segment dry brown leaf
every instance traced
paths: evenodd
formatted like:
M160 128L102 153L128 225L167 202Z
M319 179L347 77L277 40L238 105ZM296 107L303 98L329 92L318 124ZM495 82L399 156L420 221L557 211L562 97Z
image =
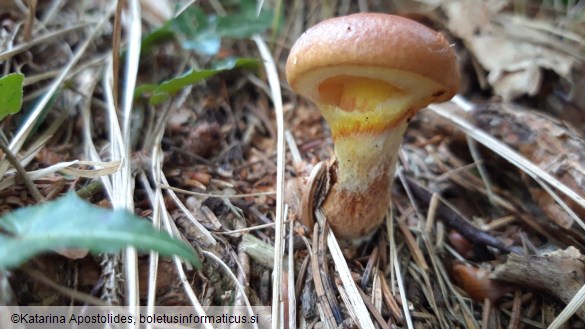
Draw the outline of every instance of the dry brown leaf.
M472 53L479 63L488 73L488 82L493 87L495 94L508 101L523 95L534 95L539 91L542 80L542 69L552 70L558 75L568 80L571 80L571 71L578 61L579 50L564 51L563 42L554 34L549 32L558 30L553 27L552 22L544 21L531 25L522 20L501 12L508 1L487 1L481 5L458 1L446 1L441 5L448 17L448 27L452 33L463 40L468 50ZM579 43L578 35L573 40ZM549 29L544 28L547 24L551 25ZM520 28L523 32L519 33Z

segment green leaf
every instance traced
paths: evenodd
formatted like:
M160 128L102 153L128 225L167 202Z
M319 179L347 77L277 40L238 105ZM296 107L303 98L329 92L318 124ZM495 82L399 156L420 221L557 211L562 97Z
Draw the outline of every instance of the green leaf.
M19 265L38 254L48 251L71 248L86 249L96 253L111 252L117 251L127 246L133 246L141 250L155 250L164 256L177 255L189 261L196 266L200 267L200 261L194 249L182 241L175 239L163 232L156 230L151 223L125 210L110 210L95 206L81 199L74 193L70 193L62 198L42 204L19 209L0 218L0 232L5 231L4 235L0 234L0 269L12 268Z
M23 89L24 75L20 73L13 73L1 78L0 79L0 120L1 120L8 115L13 114L19 112L22 106L23 98Z
M220 36L238 39L246 38L258 33L262 32L269 28L272 24L273 18L273 12L262 8L259 14L257 12L257 0L242 0L240 3L240 11L223 17L217 17L217 32Z
M177 38L184 49L191 50L203 55L212 56L219 52L221 45L221 39L225 37L239 39L249 37L254 34L263 32L271 26L273 19L273 12L263 8L258 15L256 0L241 0L237 10L225 16L218 16L206 13L200 8L196 6L189 7L176 17L168 22L162 27L147 35L142 42L142 51L146 53L156 44L166 40L173 36Z
M151 52L156 45L171 39L174 38L175 34L171 27L169 23L168 23L153 31L143 38L141 45L141 55L147 54Z
M183 48L188 50L192 50L204 55L210 56L214 55L219 51L221 42L221 35L217 33L216 16L212 15L207 15L198 7L192 6L171 21L170 25L175 32Z
M161 83L159 85L149 84L142 85L136 88L135 97L146 93L150 94L149 101L151 105L158 105L172 95L176 93L183 88L189 85L195 84L205 79L213 76L221 72L237 68L248 69L257 68L259 64L258 59L246 58L229 58L221 61L217 61L213 63L210 69L206 69L200 70L192 69L181 75Z

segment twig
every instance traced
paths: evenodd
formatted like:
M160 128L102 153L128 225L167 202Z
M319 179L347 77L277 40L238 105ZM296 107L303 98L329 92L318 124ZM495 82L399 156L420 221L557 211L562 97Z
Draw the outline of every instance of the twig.
M482 324L482 329L486 329L491 328L490 323L490 315L492 308L491 304L491 300L489 298L485 298L484 301L483 305Z
M373 273L377 272L378 266L378 260L379 250L377 246L373 249L373 250L368 260L368 262L364 271L360 285L362 290L366 289L368 283Z
M30 193L37 203L41 203L45 201L44 197L33 181L31 180L26 171L22 166L18 160L15 155L9 148L5 142L1 137L0 140L0 148L4 153L6 158L12 165L15 169L18 175Z
M383 329L390 329L382 317L380 313L375 307L370 300L369 296L364 293L359 287L357 287L358 291L364 302L367 307L378 323Z
M390 312L396 321L401 325L404 321L400 308L393 295L392 294L384 275L382 271L378 270L380 279L381 279L381 284L383 295L384 300Z
M455 229L467 239L481 245L487 245L508 253L513 251L500 240L477 228L466 220L460 213L445 200L439 196L440 202L437 207L437 213L441 215L441 219L449 226ZM414 195L425 203L429 203L431 198L430 192L413 179L407 178L406 182L407 182Z
M325 324L325 328L336 328L336 323L335 318L326 294L320 271L319 260L318 253L319 255L319 245L318 241L319 235L319 225L315 225L313 232L313 242L312 247L313 253L311 253L312 274L316 292L318 299L324 314L324 318L322 319Z
M522 301L521 298L521 294L522 294L520 289L516 289L514 295L512 310L511 312L509 326L508 324L508 329L513 329L518 328L521 315L520 313L521 311L521 305Z
M274 266L273 274L272 319L272 328L276 329L280 327L280 309L282 301L280 291L282 280L282 265L284 220L284 193L285 153L284 128L284 113L282 99L280 82L276 65L268 47L260 35L254 35L252 38L256 44L263 60L265 67L271 91L272 99L275 111L276 121L278 130L277 137L277 159L276 186L275 241Z
M35 15L37 7L37 0L29 0L28 3L29 6L25 23L23 37L24 41L26 42L30 41L32 35L33 27L35 19Z

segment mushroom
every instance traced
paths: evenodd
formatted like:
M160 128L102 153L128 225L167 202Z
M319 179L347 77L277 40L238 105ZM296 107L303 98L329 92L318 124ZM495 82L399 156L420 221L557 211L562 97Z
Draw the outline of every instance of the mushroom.
M460 83L455 53L447 40L439 33L417 22L398 16L373 13L361 13L323 21L306 31L296 42L292 48L286 64L286 77L292 89L315 103L330 126L334 143L335 158L329 169L331 186L321 206L337 238L354 239L362 237L373 231L383 220L389 208L391 199L391 187L397 159L397 153L408 122L417 111L431 103L447 101L454 96Z

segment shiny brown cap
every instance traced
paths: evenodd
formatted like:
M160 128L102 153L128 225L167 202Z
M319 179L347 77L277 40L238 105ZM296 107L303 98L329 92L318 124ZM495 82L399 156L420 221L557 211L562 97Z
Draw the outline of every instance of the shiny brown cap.
M315 101L320 102L318 88L320 83L337 75L360 76L383 80L406 92L413 92L425 100L417 105L425 106L432 102L446 101L455 95L460 83L460 79L455 52L443 35L419 23L402 17L376 13L361 13L323 21L306 31L297 41L291 50L286 66L286 73L289 84L298 93Z

